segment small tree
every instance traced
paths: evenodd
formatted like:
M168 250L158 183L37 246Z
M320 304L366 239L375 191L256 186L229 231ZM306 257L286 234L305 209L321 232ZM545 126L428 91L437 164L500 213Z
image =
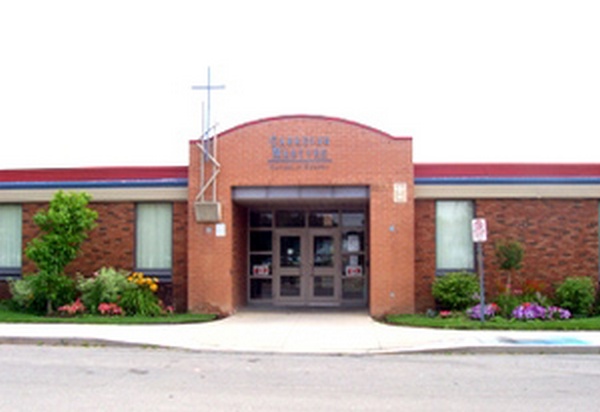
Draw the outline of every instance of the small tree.
M43 233L28 244L25 251L26 256L35 263L39 271L32 283L34 287L34 294L38 300L41 294L45 296L47 314L52 313L54 304L58 302L66 283L64 272L65 267L77 257L82 243L88 236L88 232L95 227L95 221L98 216L97 212L87 207L91 197L88 193L65 193L59 190L51 201L47 211L42 210L34 216L34 221Z
M517 241L504 241L496 244L495 248L497 261L500 269L507 271L506 293L510 295L512 288L512 283L517 271L521 269L523 265L522 263L524 255L524 249L521 243Z

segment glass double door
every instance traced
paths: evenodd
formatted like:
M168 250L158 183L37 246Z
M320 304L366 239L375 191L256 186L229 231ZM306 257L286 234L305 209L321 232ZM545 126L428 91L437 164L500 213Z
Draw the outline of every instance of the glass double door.
M274 296L275 304L288 305L338 305L341 301L341 269L340 236L339 231L332 229L280 229L275 232L275 244L273 268Z

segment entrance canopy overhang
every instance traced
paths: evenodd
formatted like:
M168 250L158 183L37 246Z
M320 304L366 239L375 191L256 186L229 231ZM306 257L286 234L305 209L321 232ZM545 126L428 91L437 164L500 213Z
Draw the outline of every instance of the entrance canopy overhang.
M353 204L360 205L368 203L369 197L369 188L366 186L253 186L249 187L234 187L232 190L232 197L234 202L245 205L276 204L282 204L284 203L297 205L302 204L345 205Z

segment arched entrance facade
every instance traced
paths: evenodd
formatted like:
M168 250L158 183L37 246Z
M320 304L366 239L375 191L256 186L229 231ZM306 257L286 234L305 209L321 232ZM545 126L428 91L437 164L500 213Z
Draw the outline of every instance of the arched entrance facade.
M215 187L218 216L212 220L197 215L195 205L204 178L210 173L207 163L202 173L202 155L196 142L190 142L188 224L188 308L193 311L210 310L228 314L245 305L367 307L375 317L394 312L409 313L414 311L414 183L411 139L394 137L374 129L341 119L313 116L287 116L256 121L228 130L218 136L218 160L220 168Z

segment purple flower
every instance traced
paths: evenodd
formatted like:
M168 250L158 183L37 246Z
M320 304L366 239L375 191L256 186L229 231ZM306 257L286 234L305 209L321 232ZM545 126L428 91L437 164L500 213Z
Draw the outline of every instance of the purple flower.
M494 303L492 303L485 306L484 313L484 317L487 319L494 317L499 311L499 307ZM476 320L481 320L481 304L479 304L467 310L467 314L471 319Z
M547 318L550 319L570 319L571 317L571 313L569 310L554 306L552 306L548 308L547 314Z
M536 303L531 303L527 302L518 306L513 310L512 315L515 319L523 320L544 319L546 316L546 309L542 306Z
M554 306L546 308L536 303L531 303L527 302L520 305L515 308L512 313L512 317L519 320L529 320L538 319L542 320L551 319L568 319L571 317L571 313L567 310L559 307Z

